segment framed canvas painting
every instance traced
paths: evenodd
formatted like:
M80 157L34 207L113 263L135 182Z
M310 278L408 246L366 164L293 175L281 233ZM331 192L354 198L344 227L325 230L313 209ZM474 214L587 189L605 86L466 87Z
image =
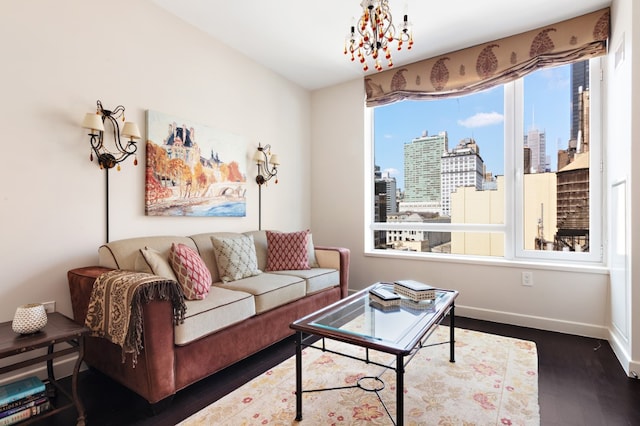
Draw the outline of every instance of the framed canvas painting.
M246 141L241 137L187 120L154 111L147 110L146 168L145 189L145 213L151 216L194 216L209 217L213 216L240 217L246 216Z

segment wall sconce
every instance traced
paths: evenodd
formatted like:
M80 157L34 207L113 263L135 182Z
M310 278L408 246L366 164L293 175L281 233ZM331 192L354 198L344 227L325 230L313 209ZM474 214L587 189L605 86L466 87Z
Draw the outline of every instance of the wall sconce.
M89 133L91 149L90 160L93 161L95 153L100 168L105 170L106 180L106 242L109 242L109 186L108 171L117 165L117 170L120 170L120 163L130 156L135 154L137 150L136 140L141 138L140 132L136 124L132 122L125 122L124 112L125 108L121 105L117 106L114 110L107 110L103 108L100 99L97 102L97 108L95 113L87 113L82 123L82 127L90 129L91 133ZM105 123L111 124L116 151L110 151L105 145ZM121 133L118 121L121 118L124 123ZM121 136L130 139L124 143L121 140ZM134 160L134 165L137 165L137 156Z
M140 132L136 124L132 122L125 122L125 118L124 114L125 108L121 105L117 106L113 111L104 109L100 100L98 100L96 113L87 113L82 123L82 127L90 129L92 133L89 132L91 148L90 160L93 161L93 155L95 152L100 168L109 169L117 165L120 171L119 163L123 161L131 155L136 153L137 147L135 139L141 139ZM112 128L115 146L117 151L113 152L109 151L104 144L105 122L110 123ZM120 131L118 120L121 116L124 124L121 134ZM124 146L121 141L121 136L130 138ZM137 158L135 158L134 165L137 165Z
M258 173L256 177L256 182L259 187L259 223L258 230L261 230L261 191L262 185L266 184L268 181L275 177L275 183L278 184L277 172L278 172L277 168L280 164L277 154L271 154L271 146L268 144L262 147L260 143L253 158L257 165Z

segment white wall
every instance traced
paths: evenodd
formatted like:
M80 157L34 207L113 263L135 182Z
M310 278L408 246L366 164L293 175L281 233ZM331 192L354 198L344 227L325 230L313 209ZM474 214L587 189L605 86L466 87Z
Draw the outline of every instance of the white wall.
M1 142L0 193L0 321L11 321L16 307L24 303L56 300L58 311L72 315L66 273L71 268L97 263L97 248L105 239L105 175L90 158L88 131L79 127L85 113L93 111L99 98L107 109L124 104L127 118L136 122L145 135L145 111L150 108L242 136L248 141L247 158L251 158L258 143L270 143L282 162L277 186L272 181L263 191L263 228L291 230L308 228L310 220L309 162L310 130L310 94L172 16L149 1L116 0L105 2L69 0L27 0L0 2L0 41L3 63L0 78L2 134ZM252 184L256 168L248 160L247 218L189 218L145 217L144 212L144 142L135 168L131 158L123 163L122 171L110 171L110 239L148 234L186 234L218 230L246 230L258 228L257 185Z
M630 244L630 249L628 254L630 266L628 276L632 294L628 301L631 307L632 363L629 369L640 375L640 256L632 254L640 249L640 224L637 219L640 210L640 171L636 161L640 158L640 123L639 119L640 109L640 29L638 25L640 21L640 5L637 1L627 0L622 2L631 7L630 20L626 28L630 35L629 49L630 53L629 57L632 79L632 90L628 91L625 96L631 99L631 112L629 121L617 120L619 126L630 126L630 153L627 164L629 168L630 181L630 199L627 209L627 213L631 227L628 231L628 236ZM615 159L611 159L611 163L616 163Z
M609 187L622 183L626 186L620 197L626 196L624 213L617 222L613 220L620 206L610 205L612 221L609 223L611 240L609 251L612 260L611 303L612 320L609 340L624 369L632 376L640 373L640 286L640 258L633 256L634 248L640 245L639 225L634 213L640 210L640 196L637 188L640 182L640 170L636 165L640 150L640 125L636 119L640 110L640 88L637 84L640 80L640 45L637 41L640 34L637 24L640 20L640 6L631 0L619 0L612 3L612 36L610 42L610 52L608 88L609 95L608 102L606 140L609 146L607 154L607 169ZM623 219L626 223L621 225Z

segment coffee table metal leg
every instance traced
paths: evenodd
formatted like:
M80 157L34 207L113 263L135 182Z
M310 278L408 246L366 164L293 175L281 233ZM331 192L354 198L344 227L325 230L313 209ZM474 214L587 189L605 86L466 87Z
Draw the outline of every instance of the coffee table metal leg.
M455 352L454 354L455 346L455 306L456 305L452 304L449 315L450 315L450 362L455 362Z
M298 331L296 334L296 416L295 421L302 421L302 337L303 339L302 332Z
M396 426L403 426L404 412L404 356L399 354L398 353L396 361Z

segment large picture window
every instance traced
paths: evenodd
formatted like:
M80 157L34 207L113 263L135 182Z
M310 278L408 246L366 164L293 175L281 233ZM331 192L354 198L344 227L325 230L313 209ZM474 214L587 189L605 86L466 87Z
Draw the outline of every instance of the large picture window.
M471 94L432 100L408 100L369 108L372 115L372 193L369 212L370 228L367 244L370 251L434 255L486 256L509 259L538 259L601 262L601 228L600 111L600 59L593 59L536 70L519 79Z

